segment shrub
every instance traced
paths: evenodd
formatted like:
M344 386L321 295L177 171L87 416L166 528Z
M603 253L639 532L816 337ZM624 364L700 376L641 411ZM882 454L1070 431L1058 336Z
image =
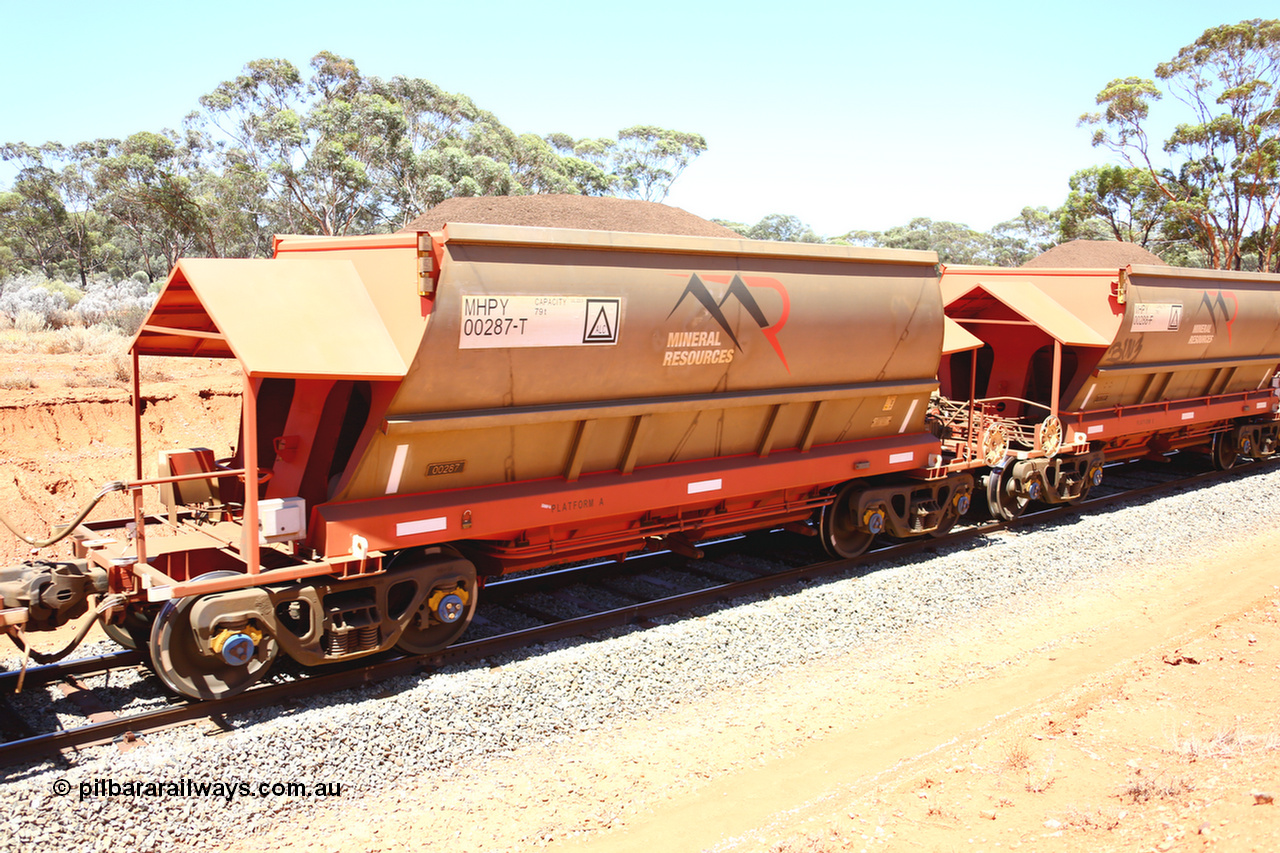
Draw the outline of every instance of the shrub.
M135 334L155 300L155 295L149 292L149 283L135 279L114 282L90 282L83 298L77 303L75 310L86 325L106 324L118 329L128 335Z
M66 302L67 307L74 307L84 295L82 291L60 280L47 280L36 285L56 295L61 295Z
M6 287L0 299L0 312L6 315L18 327L29 331L34 325L36 330L50 327L62 320L68 307L66 297L41 286L42 280L36 281L29 277L16 279L15 283ZM29 317L24 320L24 325L19 325L19 317L25 314L35 315L39 323Z
M14 326L17 330L29 334L45 331L49 328L49 324L43 315L35 311L23 308L19 310L14 320Z
M0 330L15 328L26 333L76 326L106 326L130 335L135 334L156 299L149 278L144 274L121 280L103 279L91 280L84 291L58 280L49 280L37 275L28 274L0 282Z

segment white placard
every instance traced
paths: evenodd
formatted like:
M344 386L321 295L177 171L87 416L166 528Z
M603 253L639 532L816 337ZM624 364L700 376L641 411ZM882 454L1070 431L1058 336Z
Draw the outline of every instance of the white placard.
M1170 331L1175 331L1179 329L1183 304L1163 303L1135 303L1132 317L1131 331L1157 332Z
M404 537L446 530L448 529L448 522L446 517L438 517L405 522L396 523L396 537Z
M595 346L616 344L624 301L623 297L596 297L563 295L493 294L463 294L461 308L459 349L488 348Z
M715 479L688 483L686 492L690 495L713 491L719 491L722 487L722 479Z

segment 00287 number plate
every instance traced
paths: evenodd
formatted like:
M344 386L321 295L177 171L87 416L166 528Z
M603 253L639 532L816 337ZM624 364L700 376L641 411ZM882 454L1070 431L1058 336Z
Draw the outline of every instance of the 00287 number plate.
M623 297L596 297L561 295L464 295L462 299L459 349L616 345L624 301Z

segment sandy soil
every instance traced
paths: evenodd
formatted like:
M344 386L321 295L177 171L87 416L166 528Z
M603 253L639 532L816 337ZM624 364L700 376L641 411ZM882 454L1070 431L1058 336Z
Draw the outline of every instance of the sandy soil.
M0 510L25 536L47 537L53 524L70 518L109 481L133 478L133 409L130 401L128 363L121 355L74 353L52 355L43 353L5 353L2 358L4 376L30 376L36 387L27 389L0 389ZM143 416L144 474L155 475L157 451L165 447L206 446L228 456L239 427L241 378L232 363L224 360L149 358L142 361L144 411ZM119 518L133 515L132 502L119 492L106 497L92 518ZM29 548L0 528L0 560L24 559ZM157 493L148 489L147 511L161 511ZM61 557L71 553L68 544L50 550Z
M684 706L679 712L438 779L422 780L316 817L301 836L293 822L229 848L236 851L421 850L767 850L781 853L836 850L1280 850L1280 813L1270 799L1280 788L1280 532L1262 531L1226 553L1171 563L1160 571L1117 577L1109 586L1045 599L1033 619L992 611L966 632L922 634L896 648L895 663L855 687L851 672L867 669L862 659L801 662L787 674ZM74 379L105 368L75 356L54 364L42 357L35 390L0 390L0 509L31 524L47 523L71 511L103 481L130 475L131 411L124 388ZM238 420L237 379L215 362L155 368L146 423L147 460L163 445L230 444ZM5 559L22 552L6 541Z
M562 849L566 851L763 850L791 853L844 850L1016 850L1059 851L1280 850L1280 816L1271 800L1280 788L1280 534L1267 532L1223 555L1117 581L1104 589L1047 600L1037 619L990 612L965 634L916 636L873 687L852 688L848 674L865 660L822 661L617 732L520 754L482 769L400 787L360 805L321 815L301 840L290 826L230 848L237 851L338 851L353 842L370 851Z

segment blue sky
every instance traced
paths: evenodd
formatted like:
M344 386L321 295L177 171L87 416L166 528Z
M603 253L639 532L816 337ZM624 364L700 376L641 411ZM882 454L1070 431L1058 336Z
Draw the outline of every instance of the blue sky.
M770 212L796 215L826 237L857 229L882 230L921 215L986 229L1030 205L1058 206L1068 193L1067 179L1076 169L1113 159L1075 123L1109 79L1145 76L1210 26L1278 15L1276 7L1258 2L1034 3L670 2L607 4L548 2L329 2L103 3L0 0L5 45L0 64L0 141L75 141L178 126L202 95L258 57L283 57L302 67L321 49L352 58L366 75L422 77L469 97L517 131L606 137L631 124L651 124L704 134L710 147L677 182L667 201L704 217L753 223ZM0 170L0 187L8 184L13 172ZM1176 101L1161 112L1176 121Z

